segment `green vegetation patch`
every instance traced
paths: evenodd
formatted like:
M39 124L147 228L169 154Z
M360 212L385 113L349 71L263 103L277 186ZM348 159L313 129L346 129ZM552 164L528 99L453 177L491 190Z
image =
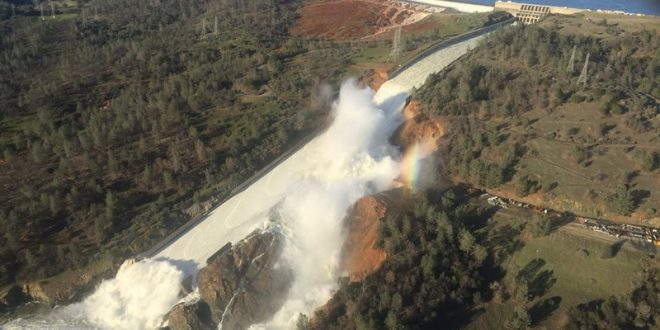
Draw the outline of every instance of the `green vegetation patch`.
M484 314L478 314L466 329L501 328L512 319L516 306L524 306L529 314L532 327L561 328L566 326L571 310L580 305L614 296L624 296L637 287L642 280L642 269L658 267L657 261L649 258L647 252L636 249L631 243L592 233L585 229L568 226L554 231L551 235L528 239L503 263L506 275L494 288L506 287L500 294L494 291L494 299L484 306ZM494 218L496 227L505 228L515 227L521 223L517 212L497 212Z
M583 17L550 17L551 25L509 27L493 33L476 50L444 72L432 76L415 96L422 103L423 111L439 116L451 127L447 138L444 174L479 187L503 189L533 204L614 220L660 225L658 214L660 200L654 194L660 190L658 175L660 92L657 81L657 51L660 47L660 35L647 20L639 20L640 26L622 25L623 32L609 31L606 36L574 34L567 28L583 21ZM621 203L610 203L620 189L628 191ZM588 54L589 58L584 79L580 79Z

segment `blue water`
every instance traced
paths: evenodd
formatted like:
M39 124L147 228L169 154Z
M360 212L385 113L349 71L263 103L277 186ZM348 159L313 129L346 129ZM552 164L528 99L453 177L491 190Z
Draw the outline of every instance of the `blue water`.
M660 0L516 0L515 2L534 4L576 8L597 10L595 9L612 10L617 10L629 13L638 13L650 15L660 16ZM469 0L465 2L470 2L483 4L494 5L495 1L493 0Z

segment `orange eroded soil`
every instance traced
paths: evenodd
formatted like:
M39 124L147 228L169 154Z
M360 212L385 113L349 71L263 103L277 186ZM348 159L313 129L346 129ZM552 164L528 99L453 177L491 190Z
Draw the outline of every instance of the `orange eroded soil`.
M386 256L386 252L374 246L378 235L378 227L380 219L386 214L386 208L384 204L373 196L366 196L357 201L346 223L348 236L344 244L343 257L343 267L348 273L349 278L351 282L360 281L370 274L379 269Z
M400 6L388 1L368 0L319 0L307 2L300 10L300 17L291 31L291 35L306 37L323 37L338 40L356 39L369 37L395 26L411 24L423 18L426 14Z
M364 87L368 86L376 92L380 87L384 83L388 80L388 71L389 65L377 65L372 69L365 70L360 80L361 85Z
M404 108L403 113L406 120L395 132L392 138L393 144L399 146L404 150L413 145L418 144L423 144L428 153L435 151L438 147L438 140L445 134L445 129L439 119L427 115L420 112L420 104L416 101L412 101Z

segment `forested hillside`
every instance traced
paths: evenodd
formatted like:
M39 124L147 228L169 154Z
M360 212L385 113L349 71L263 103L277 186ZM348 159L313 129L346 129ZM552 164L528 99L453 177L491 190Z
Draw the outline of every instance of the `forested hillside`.
M321 82L334 83L342 76L349 58L342 45L319 48L288 37L288 30L294 19L298 1L174 1L97 0L77 3L54 1L53 17L48 4L41 20L39 8L30 1L0 1L0 170L0 284L43 278L111 256L130 256L145 249L191 217L182 211L207 199L208 195L220 199L267 162L279 155L298 139L320 125L324 117L322 99L315 92Z
M389 212L386 218L379 223L378 245L387 252L388 257L380 269L360 282L350 283L344 281L333 298L325 307L319 309L310 321L304 314L298 322L298 329L420 329L457 328L469 320L474 308L490 297L489 283L498 277L501 271L498 264L520 243L513 236L504 241L498 238L502 233L499 228L477 231L483 227L488 217L486 209L461 205L456 197L465 198L463 193L457 194L450 188L440 196L418 194L406 210Z
M426 112L443 118L452 128L446 146L446 176L480 187L497 188L518 198L529 198L529 202L588 215L658 225L658 186L660 110L660 38L655 25L643 25L630 29L622 23L588 20L581 17L570 18L550 17L540 26L521 26L496 32L477 50L445 72L433 76L416 95ZM578 25L583 33L568 33Z
M656 259L629 246L614 256L591 255L604 249L611 250L612 244L575 235L579 232L562 230L558 219L542 218L532 213L513 210L498 210L462 186L454 186L442 192L431 190L413 195L403 208L390 208L379 224L377 245L387 253L387 257L379 269L357 283L343 278L337 291L329 302L310 316L301 314L297 323L298 330L323 329L562 329L653 329L657 327L659 286ZM612 278L593 273L600 268L616 275ZM541 234L537 229L545 224L545 229Z

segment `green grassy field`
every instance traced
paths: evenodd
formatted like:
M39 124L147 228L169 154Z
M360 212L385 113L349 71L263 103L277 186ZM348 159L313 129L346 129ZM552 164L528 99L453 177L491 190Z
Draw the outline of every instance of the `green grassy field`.
M489 118L486 122L478 113L458 117L470 123L471 131L484 134L488 131L497 131L509 145L518 144L522 150L514 168L516 177L526 176L547 188L525 197L516 193L518 182L514 179L504 183L499 189L500 193L537 205L573 212L580 215L604 218L616 221L654 226L660 226L660 200L653 195L660 190L657 164L650 168L642 155L652 157L660 152L658 129L660 125L655 98L642 93L632 94L618 103L623 108L618 111L610 111L602 108L608 95L595 93L595 89L626 91L628 87L615 85L611 80L595 81L607 70L598 68L592 63L590 74L594 80L592 87L579 89L558 106L542 105L553 96L546 90L531 87L526 90L526 98L533 101L518 118ZM507 62L496 61L484 51L473 60L493 70L515 70L516 75L534 77L535 72L516 59ZM632 212L621 212L607 202L609 197L625 184L636 195ZM617 17L609 24L627 28L629 33L637 33L644 28L650 29L655 26L643 18L634 26L633 21ZM550 21L559 24L561 33L571 33L577 24L585 24L582 18L550 17L543 22ZM501 152L491 150L480 155L481 159L498 162ZM564 70L566 64L560 61L547 66L544 70L557 72ZM493 92L494 99L508 93ZM603 27L594 23L594 29ZM497 108L504 104L495 102ZM453 117L443 118L450 122ZM586 54L576 55L583 58ZM639 50L641 55L646 50Z
M607 243L575 235L564 230L559 230L548 236L529 240L521 249L514 253L505 265L507 274L503 280L512 296L514 277L534 260L540 260L542 266L533 273L532 278L541 279L544 274L549 276L546 283L549 288L526 303L512 297L502 303L491 302L485 306L484 312L480 314L465 328L470 329L504 329L504 323L512 314L515 306L525 304L530 311L534 327L553 329L560 328L567 321L567 313L571 307L597 299L603 299L613 295L623 295L633 289L643 264L647 259L645 253L623 246L613 258L602 258L602 251L608 247ZM538 307L544 302L549 300L559 302L556 308L544 310Z
M604 118L593 102L569 102L549 115L539 110L528 112L522 120L531 123L511 130L513 138L529 134L525 145L529 151L521 159L517 170L520 175L529 175L545 185L556 182L558 186L543 197L545 205L562 210L572 210L577 213L597 217L603 217L625 221L647 221L657 215L654 210L660 209L660 200L652 198L642 198L635 213L631 218L625 218L610 212L604 199L625 181L641 192L649 192L660 191L660 183L655 172L645 171L636 157L637 152L652 152L658 150L656 132L652 130L644 131L634 131L629 124L633 114L614 115ZM585 148L586 156L584 161L578 162L574 155L576 148ZM603 134L600 130L601 125L605 125L609 128ZM658 118L652 120L652 126L657 127ZM512 187L516 184L512 182L508 185Z

